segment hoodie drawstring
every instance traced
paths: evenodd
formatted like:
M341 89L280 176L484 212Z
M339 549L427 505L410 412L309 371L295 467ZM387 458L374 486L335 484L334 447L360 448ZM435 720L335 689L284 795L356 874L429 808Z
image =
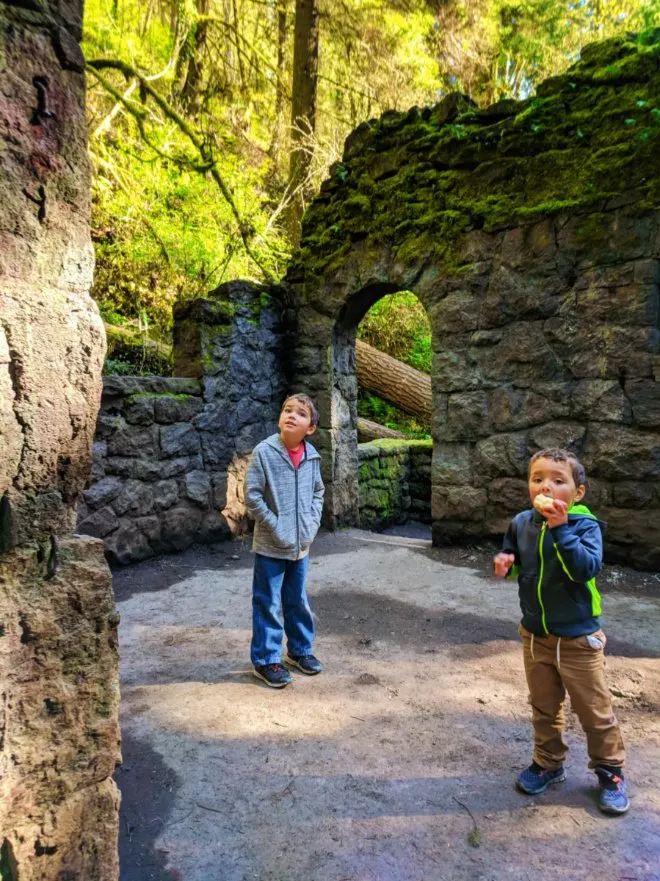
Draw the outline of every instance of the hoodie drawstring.
M560 652L561 636L557 637L556 656L557 668L561 667L560 666ZM531 633L530 648L531 656L532 660L535 660L534 653L534 640L535 636L534 633Z

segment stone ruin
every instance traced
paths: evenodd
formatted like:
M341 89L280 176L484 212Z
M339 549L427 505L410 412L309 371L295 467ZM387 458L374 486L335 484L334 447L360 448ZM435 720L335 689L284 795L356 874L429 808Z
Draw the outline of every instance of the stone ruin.
M76 502L89 477L90 453L98 407L105 343L102 323L89 293L93 269L85 108L84 62L80 49L82 2L61 0L48 5L29 1L0 7L0 363L0 877L5 881L108 881L117 878L118 793L111 776L119 758L117 616L101 540L74 535Z
M426 307L432 327L434 416L431 473L431 516L435 543L501 534L510 515L526 503L525 466L530 453L546 445L567 445L582 455L590 475L588 500L609 523L608 558L650 568L660 563L660 469L658 369L660 256L660 39L620 38L586 48L578 65L541 85L536 98L479 109L463 96L451 95L437 106L384 115L357 128L305 218L301 246L281 286L230 283L209 299L184 302L175 311L175 377L107 378L95 440L94 479L87 486L104 348L102 324L88 295L93 261L89 232L89 173L86 155L83 60L79 50L81 2L20 0L3 7L4 26L0 39L0 160L5 198L0 209L0 675L0 877L14 881L109 881L117 878L117 791L110 777L118 757L116 616L103 548L119 563L244 531L240 475L253 444L272 431L284 392L293 388L309 391L321 406L317 444L324 457L327 526L355 524L359 517L355 327L377 298L404 289L413 291ZM81 490L80 527L101 538L73 535L76 503Z
M451 95L435 107L387 114L360 126L347 140L344 154L304 217L302 243L281 286L232 282L204 298L179 304L174 311L175 378L106 378L95 449L95 482L84 495L79 530L104 538L110 559L125 562L246 531L240 481L250 449L275 429L278 408L287 388L307 390L318 402L322 421L314 440L323 455L326 525L384 524L410 504L409 482L399 467L358 451L354 337L359 320L380 296L411 289L425 305L433 332L433 454L429 482L433 539L436 544L502 535L512 514L528 504L525 471L530 453L547 446L568 446L583 458L589 475L587 501L607 523L607 559L651 569L660 565L659 321L660 241L660 31L647 39L617 38L585 48L578 65L541 85L535 98L522 102L504 101L481 111L465 96ZM383 494L386 472L397 485ZM359 497L359 475L370 482ZM414 503L425 511L426 497Z

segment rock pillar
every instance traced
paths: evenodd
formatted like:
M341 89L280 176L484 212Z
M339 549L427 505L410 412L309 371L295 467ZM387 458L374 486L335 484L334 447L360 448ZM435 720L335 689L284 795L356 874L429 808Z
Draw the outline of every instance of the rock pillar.
M100 540L73 536L76 501L88 478L105 345L102 322L88 293L94 263L89 231L89 173L86 147L84 62L80 49L82 2L25 1L0 5L0 449L0 877L14 881L112 881L117 878L117 832L118 796L111 775L118 757L117 624L109 574Z

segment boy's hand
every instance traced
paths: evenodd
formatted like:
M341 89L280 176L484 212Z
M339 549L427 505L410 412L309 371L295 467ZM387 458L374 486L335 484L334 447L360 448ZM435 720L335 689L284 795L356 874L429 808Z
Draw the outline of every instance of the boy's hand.
M509 553L501 552L494 557L494 571L496 576L501 577L505 577L514 563L515 561L515 556Z
M565 501L553 498L552 507L545 508L542 512L550 528L551 528L568 523L568 507Z

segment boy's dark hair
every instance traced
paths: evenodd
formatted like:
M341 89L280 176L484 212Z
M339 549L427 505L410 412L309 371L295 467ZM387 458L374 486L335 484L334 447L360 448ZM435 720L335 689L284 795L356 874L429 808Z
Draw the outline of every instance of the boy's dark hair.
M576 488L586 483L586 472L584 467L575 454L565 449L559 448L548 448L537 452L532 456L529 462L528 473L531 468L531 465L540 458L545 458L557 462L566 462L570 465Z
M301 393L295 393L287 396L282 405L282 410L287 401L294 399L306 407L310 413L310 421L312 426L318 426L319 414L316 406L312 399L308 395Z

